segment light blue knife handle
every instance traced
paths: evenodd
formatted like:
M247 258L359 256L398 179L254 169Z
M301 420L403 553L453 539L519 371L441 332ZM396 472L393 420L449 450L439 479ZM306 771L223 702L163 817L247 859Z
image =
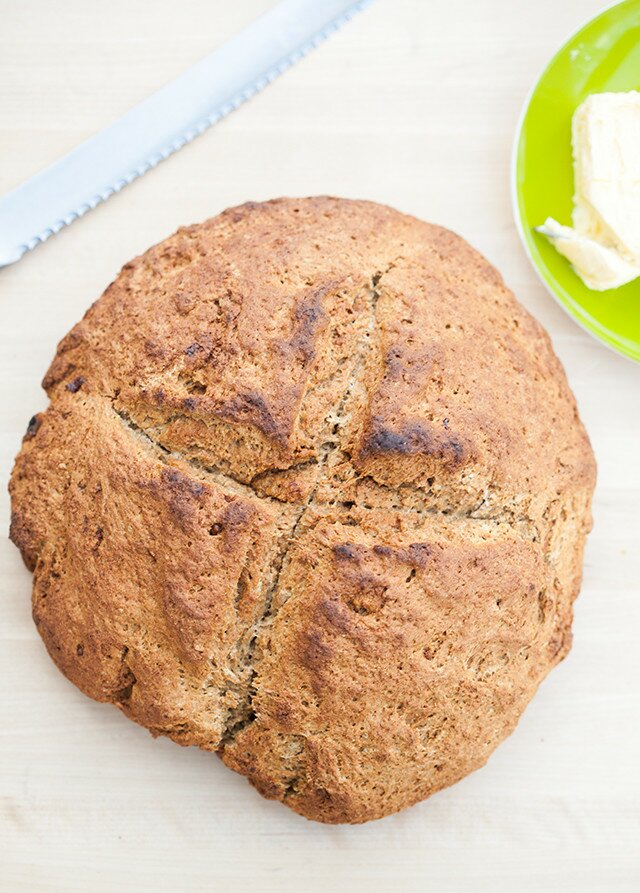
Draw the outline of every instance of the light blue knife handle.
M372 1L370 0L283 0L213 53L199 62L112 124L49 167L0 199L0 267L15 262L25 253L158 164L259 91Z

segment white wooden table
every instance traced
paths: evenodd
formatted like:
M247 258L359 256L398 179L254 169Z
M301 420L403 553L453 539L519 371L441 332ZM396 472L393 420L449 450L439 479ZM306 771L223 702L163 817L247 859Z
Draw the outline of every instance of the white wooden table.
M548 327L576 394L600 464L594 527L586 554L584 589L577 604L574 651L544 684L516 731L480 772L410 811L364 827L326 827L310 823L258 795L213 756L150 737L111 708L88 701L53 668L30 620L30 577L9 541L1 540L0 662L0 890L5 891L303 891L575 891L640 891L640 368L590 339L550 300L527 263L512 222L508 174L512 138L521 102L541 67L570 31L600 7L600 0L379 0L367 11L258 97L159 168L0 275L1 465L5 479L28 419L46 403L38 385L58 341L129 258L177 228L247 199L326 193L375 199L458 230L497 264L520 299ZM83 0L3 0L0 11L0 192L9 189L106 124L269 7L270 0L209 0L88 3Z

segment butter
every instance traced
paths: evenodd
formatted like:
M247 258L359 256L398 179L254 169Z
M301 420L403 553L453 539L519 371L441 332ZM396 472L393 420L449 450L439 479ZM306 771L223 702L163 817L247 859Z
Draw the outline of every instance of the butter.
M556 249L569 260L577 273L588 287L595 290L604 290L618 287L631 281L640 275L640 268L627 260L615 249L583 235L570 227L561 225L552 218L548 218L542 226L537 227L537 231L548 237Z
M551 217L537 230L549 238L556 249L571 262L576 272L588 287L595 290L617 288L640 276L640 92L632 91L627 93L604 93L591 95L577 108L572 121L572 139L575 183L573 228L560 225Z

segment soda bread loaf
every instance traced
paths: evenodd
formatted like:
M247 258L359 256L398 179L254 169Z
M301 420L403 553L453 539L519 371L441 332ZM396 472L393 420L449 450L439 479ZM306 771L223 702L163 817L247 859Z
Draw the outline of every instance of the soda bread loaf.
M546 334L506 289L497 271L457 235L375 204L321 197L246 204L176 234L130 263L62 342L44 382L50 407L31 421L12 476L12 537L34 575L32 613L50 654L63 673L90 697L113 704L154 734L217 752L228 766L246 775L260 792L319 822L363 822L408 807L480 767L512 729L542 679L568 652L595 475L593 455L567 382Z

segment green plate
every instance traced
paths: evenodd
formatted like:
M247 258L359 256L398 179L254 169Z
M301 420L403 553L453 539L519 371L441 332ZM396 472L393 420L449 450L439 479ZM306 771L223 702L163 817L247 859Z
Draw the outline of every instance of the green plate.
M578 30L552 59L535 85L524 107L514 144L512 183L515 219L525 248L537 272L550 292L573 318L589 332L619 352L640 362L640 278L620 288L599 292L588 289L573 271L568 261L556 252L547 239L532 230L550 215L563 224L571 224L573 181L571 141L571 120L574 110L591 93L640 90L640 0L627 0L607 9Z

